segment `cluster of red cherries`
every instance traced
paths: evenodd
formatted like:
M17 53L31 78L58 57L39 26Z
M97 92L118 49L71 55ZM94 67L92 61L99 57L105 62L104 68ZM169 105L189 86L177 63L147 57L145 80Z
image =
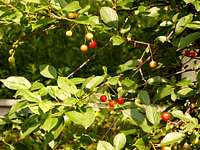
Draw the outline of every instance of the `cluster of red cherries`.
M183 55L189 57L193 58L197 57L197 52L193 50L192 51L188 50L184 51Z
M116 104L122 105L122 103L123 105L125 101L123 97L120 97L116 100L110 100L108 104L110 106L108 107L114 108ZM106 95L102 95L100 98L101 102L106 102L107 100L107 96Z

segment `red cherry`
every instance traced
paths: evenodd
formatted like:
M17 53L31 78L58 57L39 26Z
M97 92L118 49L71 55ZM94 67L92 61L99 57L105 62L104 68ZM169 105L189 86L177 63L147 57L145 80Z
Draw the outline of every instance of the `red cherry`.
M191 58L195 58L197 56L197 52L195 51L190 51L188 50L184 52L184 56L191 57Z
M197 52L195 51L190 51L190 55L188 55L192 58L195 58L197 56Z
M161 115L161 119L165 122L167 122L171 119L171 115L167 112L163 112Z
M97 42L94 40L92 40L89 44L89 48L95 49L97 46Z
M102 102L106 102L107 98L107 96L106 95L102 95L100 98L100 99Z
M124 104L125 101L123 97L121 97L117 99L117 103L121 105Z
M184 52L183 55L189 57L190 53L190 50L189 52L188 50Z
M114 107L115 106L115 102L116 101L113 100L109 101L109 105L110 107Z

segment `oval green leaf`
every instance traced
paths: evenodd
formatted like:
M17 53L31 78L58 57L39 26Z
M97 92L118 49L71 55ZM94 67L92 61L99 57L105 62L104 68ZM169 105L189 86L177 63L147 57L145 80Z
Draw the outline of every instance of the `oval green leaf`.
M113 146L109 143L105 141L99 141L97 145L97 150L114 150Z
M25 89L29 89L31 87L31 83L25 78L24 77L10 76L12 77L8 77L7 79L1 79L0 81L3 82L4 85L8 88L14 90Z
M118 27L118 16L116 11L109 7L102 7L100 10L100 16L104 23L111 26Z
M40 74L45 77L48 78L54 79L57 78L57 72L55 68L56 67L54 67L50 65L44 64L39 66Z
M184 133L176 132L172 132L170 133L169 133L162 139L160 144L163 145L169 145L182 141L184 139L185 135Z
M114 138L113 143L115 147L116 150L120 150L125 146L126 142L126 137L124 133L121 133L117 134Z

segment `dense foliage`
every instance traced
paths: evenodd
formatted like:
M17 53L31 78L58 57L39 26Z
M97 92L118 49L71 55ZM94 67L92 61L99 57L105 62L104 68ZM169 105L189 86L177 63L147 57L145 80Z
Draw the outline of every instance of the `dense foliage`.
M4 98L13 95L17 102L6 116L0 116L0 149L15 149L19 150L26 149L44 150L57 149L117 150L124 149L152 150L160 149L164 150L173 149L199 149L200 91L199 55L200 25L200 2L196 0L183 0L179 1L171 0L162 1L118 0L83 0L79 1L67 0L0 0L0 26L1 67L0 74L2 85L0 93Z

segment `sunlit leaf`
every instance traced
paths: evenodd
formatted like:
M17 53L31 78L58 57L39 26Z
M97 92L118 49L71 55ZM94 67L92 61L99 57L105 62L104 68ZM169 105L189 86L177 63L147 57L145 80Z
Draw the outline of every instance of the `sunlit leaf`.
M113 146L109 143L105 141L99 141L97 144L97 150L114 150Z
M114 46L116 46L120 45L125 41L124 38L120 37L122 36L116 35L114 37L113 35L110 39L112 42Z
M150 150L150 147L146 146L146 145L143 139L142 138L138 138L140 139L137 139L134 145L136 146L138 150Z
M41 127L40 128L46 131L50 131L51 130L56 126L58 122L58 118L49 116L45 121Z
M86 84L86 88L89 89L93 89L94 88L103 82L105 77L103 76L97 76L93 78Z
M126 142L126 138L125 134L121 133L117 134L114 138L113 143L115 147L116 150L120 150L125 146Z
M163 145L170 145L175 143L180 142L184 139L185 135L184 133L178 132L173 132L169 133L162 139L160 144Z
M169 96L170 95L172 90L172 86L170 85L164 85L166 86L159 87L154 97L154 100L160 100L164 98L165 97Z
M75 111L70 111L65 114L69 117L69 119L75 123L76 124L82 125L86 130L94 121L95 119L95 111L94 113L93 109L89 108L86 112L82 112L82 113Z
M186 26L189 22L190 24L193 18L193 15L191 14L188 15L183 17L179 19L178 23L176 25L175 32L178 34L182 33L186 27Z
M53 66L44 64L45 65L41 65L39 66L40 72L40 74L45 77L48 78L54 79L57 78L57 72L55 68Z
M72 1L72 2L66 5L62 10L65 11L70 12L74 12L82 8L80 7L79 2L80 1Z
M31 83L25 78L23 77L11 76L6 79L1 79L0 81L3 82L4 85L8 88L14 90L25 89L29 89L31 87Z
M101 18L103 21L105 23L111 26L117 27L118 25L118 16L116 11L109 7L102 7L100 10L100 14Z
M146 112L146 116L149 121L154 125L158 125L160 122L160 112L159 112L157 107L150 105L149 105L145 107Z

